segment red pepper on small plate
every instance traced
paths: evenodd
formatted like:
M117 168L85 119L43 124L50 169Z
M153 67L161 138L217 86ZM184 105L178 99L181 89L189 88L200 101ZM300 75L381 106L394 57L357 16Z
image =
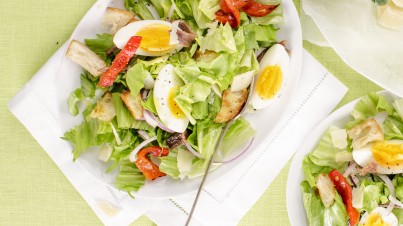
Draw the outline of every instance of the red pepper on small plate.
M347 212L350 218L350 226L354 226L358 224L360 216L360 213L353 207L352 202L352 189L350 185L346 179L335 169L330 172L329 171L329 176L335 187L337 191L340 195L342 198L343 202L346 206Z
M158 146L151 146L140 150L137 154L137 158L135 162L135 163L138 168L148 180L153 180L159 177L165 176L166 174L160 171L158 166L151 161L146 155L150 154L154 156L164 156L168 155L169 151L170 150L166 148L162 148Z
M115 58L108 70L103 74L101 76L98 85L102 87L107 87L112 86L114 82L119 73L125 68L131 59L132 59L140 45L142 37L138 36L132 36L124 47Z

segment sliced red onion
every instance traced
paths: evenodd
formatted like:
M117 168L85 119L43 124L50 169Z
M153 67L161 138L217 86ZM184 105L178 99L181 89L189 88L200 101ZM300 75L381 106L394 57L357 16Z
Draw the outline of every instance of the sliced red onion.
M184 144L189 152L190 152L195 156L199 158L204 159L202 155L200 153L193 149L193 148L189 142L185 140L186 141L183 141Z
M175 5L174 1L172 1L172 4L168 11L166 18L167 18L167 21L170 21L174 11L176 7L176 3Z
M241 156L249 149L252 144L254 140L254 137L252 137L246 144L239 153L238 153L234 155L230 156L226 159L225 158L221 161L219 161L213 160L214 163L228 163L233 161Z
M351 164L346 168L346 169L343 174L344 177L346 178L353 174L353 175L355 174L357 170L356 168L357 164L355 162Z
M138 133L140 137L144 140L150 139L150 138L146 132L142 130L138 130Z
M359 179L354 175L352 175L354 174L350 175L350 178L352 182L355 187L358 187L359 183Z
M397 206L401 208L403 208L403 203L398 200L395 196L390 195L388 198L389 198L390 202Z
M145 120L147 123L148 124L154 128L156 128L158 126L158 122L153 114L149 111L144 109L143 112L143 116Z
M149 90L143 89L141 92L141 97L143 101L146 101L148 99L149 95Z
M388 188L390 192L390 195L394 197L395 197L395 188L392 182L388 176L384 175L377 175L385 184Z
M136 156L137 152L141 150L143 147L152 142L158 139L155 137L151 138L150 138L146 140L145 140L137 146L135 148L130 154L129 157L130 161L133 162L136 160Z
M116 127L114 127L112 122L110 122L111 128L112 126L112 131L115 137L117 144L120 145L122 143L118 133L117 132L115 128Z
M167 127L162 123L158 120L158 119L153 113L149 111L144 109L143 114L144 117L147 123L154 128L157 126L161 129L165 131L170 133L174 133L175 131L172 130Z
M391 213L395 207L395 204L394 203L390 201L390 202L387 206L386 210L389 216L389 213Z

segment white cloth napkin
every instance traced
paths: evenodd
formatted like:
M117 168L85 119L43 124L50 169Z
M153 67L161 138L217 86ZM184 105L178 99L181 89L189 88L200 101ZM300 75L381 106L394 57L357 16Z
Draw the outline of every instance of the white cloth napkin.
M317 62L311 55L304 51L302 73L298 88L294 97L281 120L262 145L250 155L232 172L219 181L205 187L201 196L191 225L236 225L262 194L282 168L295 152L307 133L333 110L347 91L346 87ZM10 110L21 122L49 155L105 225L128 225L140 216L145 214L159 225L183 225L195 197L194 193L168 199L162 199L130 198L125 192L121 192L104 184L96 179L79 164L72 161L72 155L66 150L70 150L67 142L60 139L63 135L56 117L57 106L55 98L48 98L57 92L52 85L55 79L65 46L63 45L9 103Z

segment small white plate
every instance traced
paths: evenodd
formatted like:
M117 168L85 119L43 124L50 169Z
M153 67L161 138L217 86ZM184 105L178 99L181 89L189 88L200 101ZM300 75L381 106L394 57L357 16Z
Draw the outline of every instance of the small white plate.
M315 147L326 130L332 125L340 127L344 127L346 123L353 119L350 115L356 104L361 99L359 98L342 107L330 115L317 126L307 137L305 141L297 151L292 161L288 175L286 195L286 201L289 219L290 219L291 225L305 226L307 223L306 213L304 208L302 194L300 185L304 178L302 167L302 162L306 155L308 155ZM377 94L382 95L389 101L399 98L388 91L382 91Z
M278 34L278 40L287 40L287 46L292 52L290 60L290 72L285 85L282 90L280 98L276 99L270 107L246 116L257 133L250 151L259 148L281 117L283 112L290 101L299 80L302 56L302 38L299 18L295 7L291 1L284 1L283 5L285 21ZM67 100L70 93L80 86L80 75L82 68L65 57L61 63L60 71L58 75L57 89L59 90L59 95L57 99L59 112L57 117L62 131L69 131L73 126L81 123L83 117L75 117L70 115L68 111ZM135 193L136 196L151 197L172 197L188 193L196 190L199 186L201 178L179 180L174 180L167 177L163 177L152 181L146 181L145 186ZM111 0L98 0L86 15L77 27L72 35L71 39L82 41L86 38L95 38L97 33L101 33L101 23L106 7L111 4ZM117 172L105 174L107 166L106 164L97 160L97 154L95 150L86 152L77 159L77 164L80 164L92 174L97 179L113 187ZM250 152L243 155L235 161L223 165L210 174L207 182L210 183L218 179L236 167L237 163L249 156ZM118 4L117 1L113 1L115 6L123 8L122 3Z

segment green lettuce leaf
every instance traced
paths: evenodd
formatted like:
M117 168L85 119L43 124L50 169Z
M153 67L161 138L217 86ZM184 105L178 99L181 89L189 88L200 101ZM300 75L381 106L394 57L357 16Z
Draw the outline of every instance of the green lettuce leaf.
M138 16L143 20L151 20L155 19L150 11L147 7L146 4L150 4L147 1L143 0L125 0L125 4L124 4L126 9L131 10Z
M174 179L178 179L180 174L178 167L178 163L177 154L178 156L177 150L173 149L174 150L170 150L169 154L166 156L160 157L161 162L159 166L160 171L163 172L168 175Z
M302 194L303 196L303 202L305 209L308 222L308 225L313 226L323 226L324 220L324 209L325 209L319 196L317 196L313 190L306 181L305 181L301 183Z
M343 162L336 162L335 157L339 150L333 146L332 139L330 133L334 128L330 127L324 134L316 147L309 155L310 160L315 164L319 166L328 166L334 169L336 169L340 170L345 168L347 163Z
M78 88L70 94L68 100L68 109L70 114L75 116L78 115L79 111L78 106L79 101L83 100L81 88Z
M206 50L210 50L216 52L222 52L235 53L236 51L236 47L235 40L233 34L232 29L228 23L224 25L221 24L217 26L218 22L214 22L210 27L206 35L205 36L199 35L196 39L196 40L200 47L200 51L204 52Z
M106 52L114 46L113 39L113 35L104 33L105 34L97 34L97 38L95 39L85 39L85 43L89 48L103 59L104 59L106 62L107 58Z
M131 128L135 120L130 112L126 107L123 102L121 98L121 94L119 93L113 93L112 95L113 99L113 103L115 108L116 115L118 128L121 129L127 129Z
M334 204L329 207L330 208L325 208L320 198L316 193L314 189L310 187L309 183L305 181L301 183L301 187L303 195L303 201L308 221L308 225L313 226L334 226L347 225L348 215L344 204L340 195L336 195Z
M380 112L384 112L385 110L390 116L393 112L393 109L384 97L379 95L376 93L371 93L361 98L361 99L356 105L353 110L351 114L354 118L354 120L348 123L347 122L346 128L349 129L360 123L370 117L374 116Z
M394 101L393 105L395 109L400 117L401 121L403 121L403 97L402 99L398 99Z
M193 16L193 18L200 29L205 29L209 26L207 25L213 21L207 17L199 8L199 0L187 0L188 3L191 8Z
M368 212L370 212L381 204L383 199L384 200L389 194L389 192L387 188L384 184L383 182L376 182L378 181L373 182L367 179L364 179L360 186L364 186L364 192L363 207L362 209Z
M395 175L392 181L394 186L395 186L395 194L397 199L402 200L403 200L403 176L400 174L396 174L398 175Z
M332 170L332 168L327 166L320 166L313 163L309 157L309 155L305 157L303 161L302 166L303 171L305 180L306 180L311 187L314 187L316 184L316 179L319 174L323 173L327 174L328 173Z
M166 18L167 16L167 14L172 4L170 0L150 0L153 5L158 13L161 19L162 18Z
M383 126L385 139L389 140L392 139L399 139L403 140L403 121L400 117L397 112L393 112L395 113L393 115L389 115L384 122Z
M70 130L71 131L66 132L62 138L63 139L68 141L72 144L73 148L73 160L75 161L80 155L86 151L89 147L97 145L97 140L98 123L96 119L92 119L88 121L84 120L81 125L75 126Z
M145 178L141 172L137 167L137 166L128 160L122 160L120 166L120 172L117 177L115 182L115 186L120 190L127 191L130 195L130 192L134 191L134 192L139 190L140 188L144 186L145 182Z
M223 139L223 141L220 148L220 153L216 153L219 154L224 158L226 157L224 156L229 156L233 153L243 148L247 142L249 140L253 137L256 132L251 126L248 121L241 117L241 118L237 119L229 128Z
M134 97L138 96L137 95L144 86L144 81L147 77L149 72L146 70L144 64L140 63L137 63L127 71L126 76L126 80L128 88L129 87L131 95Z
M215 20L215 14L217 11L221 9L219 4L219 0L200 0L198 7L198 11L199 10L206 16L211 20Z

